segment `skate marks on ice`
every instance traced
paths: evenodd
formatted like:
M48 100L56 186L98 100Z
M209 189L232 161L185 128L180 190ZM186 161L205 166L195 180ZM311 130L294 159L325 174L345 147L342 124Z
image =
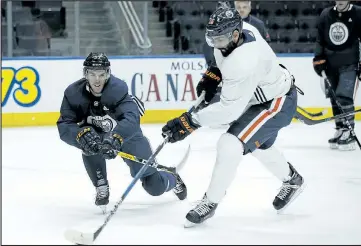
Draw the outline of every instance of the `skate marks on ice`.
M211 218L203 223L190 228L185 229L188 237L192 236L194 240L200 240L205 244L269 244L352 244L359 243L361 240L357 219L361 214L348 213L343 211L337 210L336 208L342 209L341 203L334 206L327 206L332 202L328 198L325 203L319 202L323 197L314 197L312 193L307 194L308 185L303 194L296 199L282 214L277 214L270 204L255 202L253 207L249 206L251 204L240 204L242 200L247 199L244 195L237 204L236 199L230 199L219 205L215 215ZM356 205L350 207L350 211L356 211ZM318 206L312 206L316 203L322 203ZM317 184L313 188L317 189ZM262 199L265 201L269 199Z
M144 202L145 200L139 202L137 201L122 204L123 206L121 210L119 209L107 226L103 230L99 236L94 242L94 232L104 223L105 216L100 216L91 220L85 221L81 224L68 228L64 234L65 238L70 241L81 244L123 244L127 242L131 244L134 244L134 239L138 237L139 231L142 231L142 234L154 227L158 229L157 235L162 234L162 230L158 227L168 228L180 223L176 217L168 216L174 211L178 211L182 210L182 202L184 206L184 201L180 201L175 197L172 196L167 199L161 199L157 201L152 201ZM148 237L148 242L142 242L148 244L154 241ZM140 238L138 239L142 240L145 238Z
M331 243L335 243L335 237L330 239L330 233L325 230L305 230L313 219L311 214L305 214L297 213L285 215L270 214L268 211L254 216L250 215L216 215L210 220L201 225L195 227L184 229L190 234L205 244L220 244L224 245L229 244L263 244L267 245L272 244L298 244ZM346 242L339 238L338 243ZM208 235L212 235L211 239Z
M207 188L214 163L216 142L218 138L212 131L197 132L189 138L192 143L189 159L181 174L188 187L189 195L188 199L172 203L177 198L172 194L166 194L163 198L146 195L139 182L134 188L97 240L94 244L226 244L270 244L274 243L309 244L359 244L361 240L359 218L361 218L361 192L360 188L361 170L359 151L343 153L329 150L327 144L328 137L333 135L332 124L312 132L310 126L304 133L304 126L300 125L281 131L277 144L280 148L285 150L286 157L296 166L307 182L307 187L299 197L279 216L272 207L272 202L281 184L257 163L249 159L239 166L236 182L227 193L227 198L218 208L215 216L201 226L188 229L183 227L186 214L192 207L190 203L202 197ZM3 221L3 244L68 244L63 235L65 230L84 221L105 218L94 204L94 190L88 180L78 152L58 141L57 130L55 128L46 130L33 130L3 129L4 152L3 163L8 167L31 167L41 172L3 168ZM111 189L110 208L122 193L131 180L128 167L117 158L108 164ZM153 146L161 141L160 130L161 126L144 126L145 133L150 139ZM162 159L157 160L162 164L175 163L178 153L172 151L164 152ZM44 153L41 157L33 158L45 142L49 149L57 151ZM18 148L26 150L22 156L18 154ZM356 134L361 135L360 128L356 128ZM22 237L17 236L19 231L23 231ZM165 145L175 149L177 145ZM61 156L53 154L67 153ZM304 149L299 146L310 146ZM23 141L19 144L20 137Z
M179 201L173 194L168 194L161 199L154 200L146 194L137 194L136 199L129 199L129 202L124 202L121 209L119 209L112 219L104 229L95 242L93 242L93 238L94 232L103 224L105 217L109 214L103 215L100 209L91 203L83 204L83 206L54 207L53 210L63 211L61 216L66 223L62 223L63 226L59 235L54 240L58 242L63 239L67 239L66 243L75 242L79 242L79 244L102 244L102 239L104 235L106 235L108 230L112 231L110 244L118 243L122 244L122 239L135 233L135 231L127 233L129 234L124 236L122 228L134 225L134 227L145 229L154 225L154 220L161 224L164 223L168 224L171 219L167 218L166 214L170 214L173 209L178 211ZM111 201L107 206L107 210L109 211L115 206L115 201ZM62 239L57 238L61 235ZM113 226L116 231L114 233Z
M86 222L87 228L90 224L94 224L93 229L87 229L88 233L84 228L79 230L71 228L66 230L64 235L67 240L79 244L93 244L100 232L104 229L110 218L109 213L111 213L110 217L111 216L115 216L117 211L113 211L120 205L122 209L123 202L119 199L114 205L108 204L108 206L102 206L101 209L106 216L102 221L98 220L97 224L91 223ZM179 164L174 167L180 170L183 166L188 158L190 150L190 146L188 145L185 156L184 156ZM132 204L132 207L130 211L134 211L134 208L138 208L140 204ZM147 208L155 204L148 205L150 204L143 204L141 209L144 210L144 205L146 205L145 208ZM105 214L106 207L110 207L108 214ZM136 210L136 215L143 214L137 211ZM173 196L173 201L175 198ZM165 196L163 195L162 199ZM134 217L136 216L132 216L132 218Z

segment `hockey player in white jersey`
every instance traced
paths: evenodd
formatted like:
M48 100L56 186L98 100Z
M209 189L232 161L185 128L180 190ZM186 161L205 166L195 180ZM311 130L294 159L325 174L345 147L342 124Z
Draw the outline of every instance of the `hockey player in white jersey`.
M226 133L222 134L217 143L217 157L209 187L202 199L186 216L187 226L201 223L214 215L216 209L236 175L236 170L244 155L251 153L272 173L283 183L279 193L274 197L273 206L277 211L281 211L302 191L304 183L303 178L285 158L279 150L273 145L280 129L289 125L295 113L297 105L297 93L293 77L285 67L279 65L276 55L264 39L243 26L242 20L239 14L235 9L218 9L211 15L206 28L206 40L210 46L215 47L214 54L218 67L208 67L197 87L198 97L201 91L206 91L205 101L211 102L208 106L191 115L187 112L178 117L171 120L162 128L163 135L171 133L170 143L180 141L202 126L212 126L226 124L230 124ZM212 100L221 81L223 85L219 101Z

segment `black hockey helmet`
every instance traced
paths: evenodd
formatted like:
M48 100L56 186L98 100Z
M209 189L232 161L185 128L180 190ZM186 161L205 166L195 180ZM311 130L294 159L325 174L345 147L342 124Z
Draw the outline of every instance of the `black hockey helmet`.
M83 67L84 65L83 71L84 77L86 77L87 71L90 70L104 70L108 73L107 74L108 79L110 75L110 63L105 53L101 53L91 52L86 58L84 62L83 63Z
M231 48L230 45L233 46L232 42L233 36L234 31L239 30L237 31L241 34L243 26L243 22L241 17L236 9L232 8L218 8L210 17L208 23L206 27L206 32L205 36L208 45L222 50L223 49Z
M110 63L105 53L99 53L91 52L86 58L83 64L84 67L101 67L105 68L110 67Z

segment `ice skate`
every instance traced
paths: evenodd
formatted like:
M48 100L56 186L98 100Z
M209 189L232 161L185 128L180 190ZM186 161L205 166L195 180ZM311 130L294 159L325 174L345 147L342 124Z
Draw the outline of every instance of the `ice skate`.
M351 131L347 129L343 129L342 133L340 137L337 142L338 148L339 150L344 151L351 151L356 149L356 142L355 138L351 135Z
M196 206L196 207L189 211L187 215L186 216L186 221L184 227L187 228L195 226L195 225L203 223L206 220L212 217L215 213L215 211L218 205L217 203L213 203L209 201L206 195L206 193L203 198Z
M106 206L109 202L109 185L107 184L105 185L104 185L96 187L96 192L95 205L99 206L104 214L108 211L106 211Z
M181 178L179 174L175 174L176 178L176 185L173 189L174 194L178 197L179 200L183 200L186 199L187 195L187 188L185 184Z
M279 212L283 211L303 190L304 188L304 180L302 176L297 172L293 166L289 163L290 169L290 179L286 181L284 181L280 190L273 202L273 205L275 209Z
M328 140L328 142L330 146L331 149L338 149L338 141L342 135L342 131L343 133L342 129L336 129L336 131L334 137Z

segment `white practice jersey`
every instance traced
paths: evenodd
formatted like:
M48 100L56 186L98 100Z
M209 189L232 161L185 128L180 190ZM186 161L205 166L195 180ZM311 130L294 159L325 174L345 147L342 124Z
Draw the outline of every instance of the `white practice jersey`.
M266 102L285 95L290 89L292 81L291 76L287 70L280 67L277 57L269 45L262 37L256 28L244 22L243 25L243 31L245 38L244 43L235 49L228 57L223 57L222 53L218 49L214 49L214 55L216 60L217 66L220 70L222 75L222 88L220 101L210 105L196 113L192 114L193 118L202 126L210 126L227 124L239 118L242 114L249 106Z

